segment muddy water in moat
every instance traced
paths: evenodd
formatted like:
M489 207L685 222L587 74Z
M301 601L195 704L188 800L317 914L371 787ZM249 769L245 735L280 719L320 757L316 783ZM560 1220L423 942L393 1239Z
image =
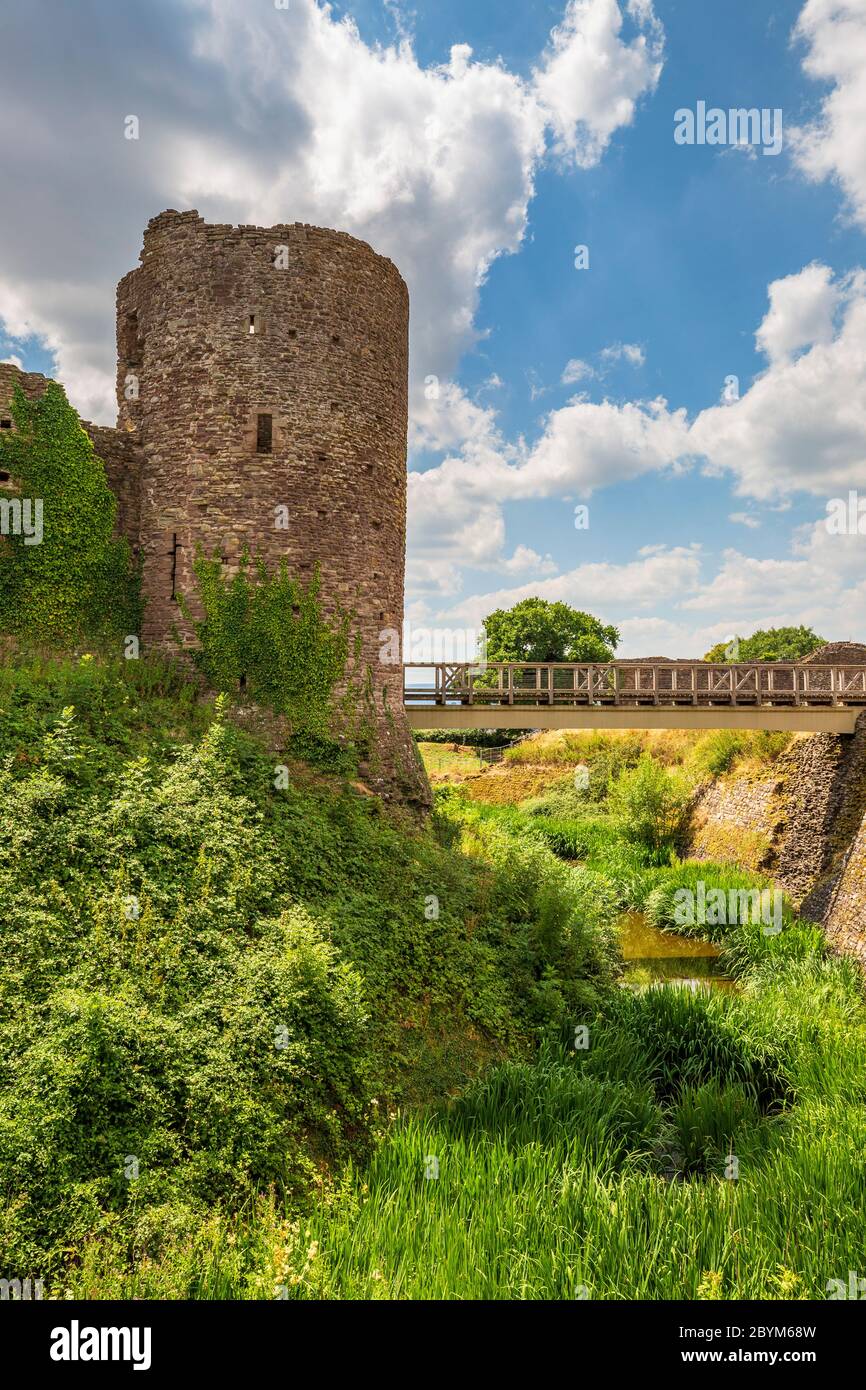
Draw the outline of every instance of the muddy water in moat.
M653 927L642 912L628 912L621 917L619 923L621 947L626 964L626 975L635 970L648 971L655 982L687 985L693 987L733 989L733 981L722 970L718 962L719 950L715 945Z

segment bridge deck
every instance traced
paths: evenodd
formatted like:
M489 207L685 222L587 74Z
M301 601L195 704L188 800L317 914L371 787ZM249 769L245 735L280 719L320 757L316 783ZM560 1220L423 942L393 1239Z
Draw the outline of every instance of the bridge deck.
M643 663L615 662L607 663L490 663L474 667L466 663L418 663L404 668L404 702L411 728L531 727L536 728L756 728L812 732L852 733L859 713L866 708L866 666L777 663L716 664L701 662Z

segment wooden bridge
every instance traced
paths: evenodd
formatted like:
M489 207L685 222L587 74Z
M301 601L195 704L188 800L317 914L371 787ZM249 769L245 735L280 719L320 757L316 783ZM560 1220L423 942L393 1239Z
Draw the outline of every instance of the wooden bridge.
M823 665L803 663L739 663L613 661L609 663L485 663L420 663L404 666L404 703L411 728L461 729L480 727L552 729L587 728L743 728L811 732L852 733L859 714L866 708L866 665Z

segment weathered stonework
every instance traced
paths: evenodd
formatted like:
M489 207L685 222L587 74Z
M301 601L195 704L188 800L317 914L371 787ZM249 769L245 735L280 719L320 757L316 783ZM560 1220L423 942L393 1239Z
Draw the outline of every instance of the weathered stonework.
M769 873L789 895L805 917L824 923L827 935L836 948L866 963L866 712L859 717L854 735L797 735L764 777L753 779L735 773L715 780L701 790L694 805L688 852L699 857L726 860Z
M865 816L845 856L830 898L825 919L825 929L828 939L837 950L858 960L866 971L866 818Z
M704 785L692 805L688 852L691 857L719 861L734 861L748 869L768 872L781 821L780 782L775 776L747 780L736 776L721 776Z
M293 576L307 583L319 567L323 610L348 609L361 640L361 671L367 679L376 752L364 773L376 790L426 807L431 794L403 713L401 664L379 660L395 650L380 637L384 629L402 632L405 549L409 292L394 264L351 236L298 223L267 227L209 225L194 211L166 211L148 223L139 267L121 279L117 293L118 430L87 425L118 501L118 528L141 553L145 646L194 641L176 598L194 598L193 562L198 545L209 555L218 549L231 573L245 549L274 566L284 557Z

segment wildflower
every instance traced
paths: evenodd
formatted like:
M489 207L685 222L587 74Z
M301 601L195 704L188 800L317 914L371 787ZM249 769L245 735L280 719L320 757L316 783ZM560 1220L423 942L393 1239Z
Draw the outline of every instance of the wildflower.
M698 1288L696 1297L700 1300L714 1300L722 1298L723 1276L721 1271L704 1271L704 1273Z

